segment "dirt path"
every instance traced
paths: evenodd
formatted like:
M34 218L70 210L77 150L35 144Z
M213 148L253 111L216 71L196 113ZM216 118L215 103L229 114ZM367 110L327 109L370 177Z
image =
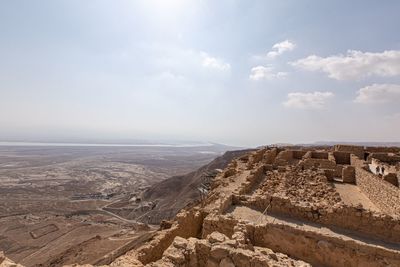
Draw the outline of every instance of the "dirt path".
M343 183L334 183L334 186L341 197L343 201L346 205L352 205L356 206L360 204L364 207L362 208L368 209L374 211L380 211L371 201L369 198L364 195L356 185L349 184Z

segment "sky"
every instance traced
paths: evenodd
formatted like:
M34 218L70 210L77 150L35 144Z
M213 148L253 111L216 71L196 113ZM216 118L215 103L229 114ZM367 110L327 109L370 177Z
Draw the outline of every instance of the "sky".
M0 1L0 141L21 140L26 141L43 140L186 140L207 141L239 146L255 146L274 143L303 143L319 141L400 141L400 1L350 1L284 0L280 1L238 0L149 0L137 1L71 0L7 1Z

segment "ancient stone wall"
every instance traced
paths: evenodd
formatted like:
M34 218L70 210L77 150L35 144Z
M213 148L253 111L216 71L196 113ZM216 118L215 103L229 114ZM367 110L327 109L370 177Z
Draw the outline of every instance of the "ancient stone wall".
M287 254L293 257L300 258L316 266L365 266L398 266L400 263L400 258L396 251L392 251L384 249L374 249L368 246L362 244L358 244L352 241L345 240L335 237L330 237L316 232L310 231L305 232L294 227L280 224L268 223L269 224L255 226L253 230L254 246L265 246L271 248L272 250Z
M311 158L318 159L328 159L328 152L323 152L313 151L311 154Z
M364 162L353 157L352 158L352 163L356 168L355 177L356 175L356 183L359 188L364 192L373 203L383 211L389 213L400 215L400 189L386 181L383 180L378 176L364 169L362 166L364 166Z
M251 152L250 161L254 164L255 164L259 162L263 159L264 155L267 150L268 149L260 149L262 150L258 150L252 153Z
M272 149L265 152L263 158L263 162L267 164L272 164L274 162L277 155L277 149L275 148Z
M201 233L202 225L204 217L204 214L194 209L193 210L180 212L176 217L177 220L171 228L163 231L158 232L156 238L151 241L146 245L140 248L137 253L137 258L141 263L146 264L157 260L161 258L163 253L171 244L176 236L185 237L183 238L194 237L198 237Z
M353 166L345 166L342 170L342 179L344 183L348 183L355 184L355 167Z
M280 166L287 165L289 161L293 159L293 152L289 150L283 150L285 151L281 151L277 156L274 163L275 165Z
M342 172L344 165L343 165L337 164L339 165L336 165L334 172L334 177L342 177Z
M265 174L265 166L263 165L261 165L256 168L257 169L252 170L250 174L246 177L246 181L242 183L241 187L239 191L239 194L246 194L251 192L264 176Z
M231 238L234 232L234 227L237 223L237 221L230 217L227 216L213 215L214 214L210 215L205 218L203 223L202 238L204 238L211 233L217 231Z
M389 173L382 176L383 180L388 182L393 185L397 187L399 187L399 183L398 179L397 174L393 173Z
M268 212L306 220L322 224L328 226L333 226L352 230L369 236L373 236L378 239L385 240L391 242L400 242L400 218L373 212L355 207L336 205L327 209L314 206L300 206L291 202L289 198L272 195L261 198L244 201L241 199L233 199L234 204L247 206L258 210L263 211L268 207Z
M306 231L286 224L274 223L274 221L260 224L246 223L246 233L250 240L252 245L262 247L267 247L277 252L285 253L294 257L303 259L316 266L386 266L390 265L397 266L400 262L399 254L395 251L381 248L373 248L364 243L357 243L353 241L312 231ZM226 215L219 215L206 217L204 221L203 235L204 237L215 231L222 233L229 237L232 237L235 227L239 223L236 219Z
M299 159L300 161L303 157L307 152L308 151L300 150L293 150L293 158L295 159Z
M280 266L286 266L311 267L311 265L303 261L293 259L281 253L274 253L271 249L262 247L253 247L249 242L244 233L239 230L241 230L237 225L234 238L230 239L224 234L217 232L213 232L204 239L191 238L187 239L176 237L170 247L164 251L162 259L156 262L146 265L146 267L170 267L174 266L185 267L230 267L239 266L243 267Z
M336 167L336 163L333 161L326 159L319 159L311 158L307 158L303 160L301 164L306 168L313 168L330 169L335 169Z
M361 159L362 158L364 158L364 147L360 146L346 145L335 145L334 147L334 151L345 152L347 152L353 154L357 156Z
M371 159L377 159L383 162L390 164L395 164L399 162L400 162L400 156L394 155L390 155L386 153L371 153L368 158Z
M333 155L337 164L348 165L350 165L350 153L346 152L335 151L334 150Z

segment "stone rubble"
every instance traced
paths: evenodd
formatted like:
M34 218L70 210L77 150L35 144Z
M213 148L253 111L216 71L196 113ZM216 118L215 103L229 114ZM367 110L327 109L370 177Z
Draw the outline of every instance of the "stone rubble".
M274 252L270 249L266 248L252 246L246 239L243 232L238 231L233 235L232 239L218 232L213 232L204 239L191 238L185 239L180 237L176 237L171 245L165 250L161 259L145 266L152 267L164 267L171 266L188 267L197 266L201 267L205 266L214 267L252 266L256 267L269 266L283 266L306 267L311 265L302 261L294 260L283 254Z

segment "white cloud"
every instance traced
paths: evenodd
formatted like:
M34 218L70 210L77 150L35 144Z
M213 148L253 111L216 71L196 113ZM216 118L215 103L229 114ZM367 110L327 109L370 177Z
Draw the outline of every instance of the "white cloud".
M372 76L378 76L387 77L400 75L400 51L394 50L386 51L379 53L364 52L352 50L349 50L346 55L340 55L330 56L325 58L314 55L309 56L291 63L290 64L305 70L312 71L321 71L327 73L329 77L338 80L358 80L365 77Z
M331 92L321 92L315 91L317 92L307 93L303 93L299 92L289 93L288 95L288 99L283 104L284 106L289 108L304 109L320 109L324 108L327 103L329 99L330 99L335 95Z
M250 79L255 81L260 80L270 80L279 78L283 78L287 76L287 73L285 72L274 72L274 71L273 67L269 66L266 67L262 66L256 66L251 69L251 73L249 77Z
M201 53L202 59L202 66L208 68L215 69L221 71L226 71L230 70L231 67L229 63L224 62L222 59L213 57L204 52Z
M287 51L290 51L294 49L296 45L288 40L285 40L285 41L278 43L274 44L271 51L267 53L267 57L270 58L274 58L282 54Z
M386 103L393 102L400 103L400 85L392 84L372 84L374 85L367 86L358 90L357 95L355 102L359 103L368 104L373 104Z

